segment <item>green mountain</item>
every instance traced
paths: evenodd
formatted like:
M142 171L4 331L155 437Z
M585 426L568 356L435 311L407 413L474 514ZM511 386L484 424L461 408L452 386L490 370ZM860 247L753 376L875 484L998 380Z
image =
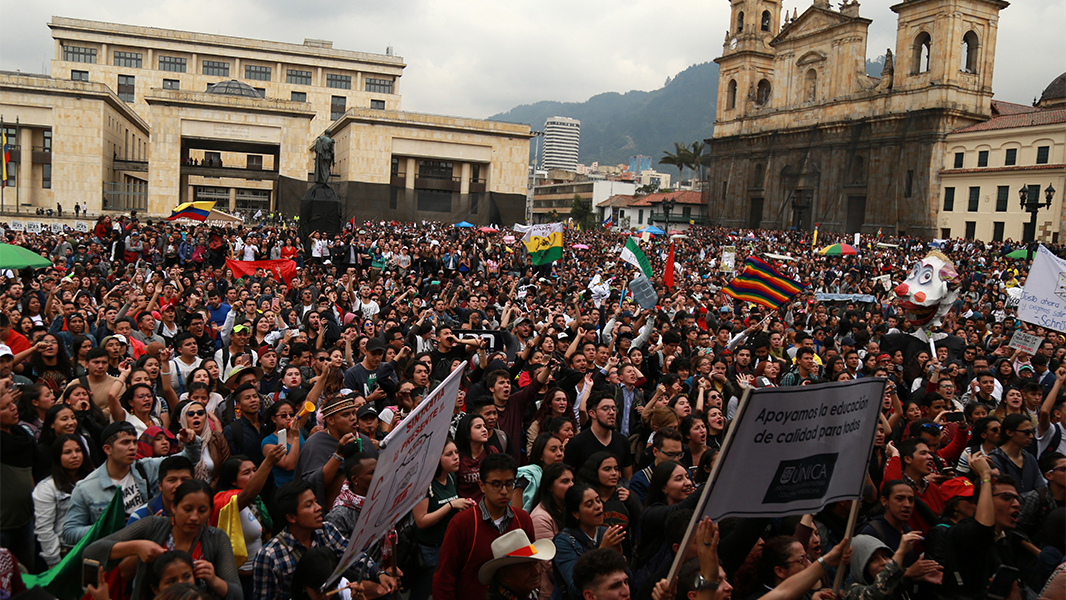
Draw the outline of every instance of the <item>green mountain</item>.
M530 124L534 130L542 130L546 119L555 116L575 118L581 120L581 141L579 162L587 164L597 160L602 164L627 163L632 155L652 156L653 168L676 175L674 167L656 164L665 151L673 151L675 142L690 143L708 138L712 134L718 81L718 65L712 62L692 66L667 81L662 88L650 92L632 91L622 94L612 92L599 94L582 103L568 103L545 101L519 106L506 112L489 117L490 120Z

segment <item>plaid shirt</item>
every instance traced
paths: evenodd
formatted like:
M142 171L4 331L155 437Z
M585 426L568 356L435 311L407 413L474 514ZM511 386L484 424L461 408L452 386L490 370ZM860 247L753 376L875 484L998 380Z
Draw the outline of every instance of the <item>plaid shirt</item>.
M283 600L291 597L291 580L298 561L309 549L304 547L286 528L267 543L255 556L253 568L254 597L259 600ZM338 559L343 555L347 541L335 526L328 522L324 522L321 528L312 532L312 547L327 546L336 552Z

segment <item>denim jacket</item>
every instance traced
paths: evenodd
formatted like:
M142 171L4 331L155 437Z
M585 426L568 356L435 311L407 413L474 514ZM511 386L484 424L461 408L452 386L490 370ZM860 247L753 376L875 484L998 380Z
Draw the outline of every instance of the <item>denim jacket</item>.
M73 547L91 528L101 517L114 496L117 486L109 476L106 461L76 485L72 493L69 508L63 525L62 542ZM159 493L158 478L158 468L165 457L138 459L131 467L131 474L143 498L149 499ZM195 437L193 441L186 445L182 455L195 464L201 459L201 442L199 437Z

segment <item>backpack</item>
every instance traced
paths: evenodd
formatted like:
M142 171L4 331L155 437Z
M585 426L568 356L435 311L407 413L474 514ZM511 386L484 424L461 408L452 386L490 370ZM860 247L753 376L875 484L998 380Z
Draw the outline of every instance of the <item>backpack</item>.
M193 251L190 260L196 263L204 263L206 256L206 251L203 245L197 245Z

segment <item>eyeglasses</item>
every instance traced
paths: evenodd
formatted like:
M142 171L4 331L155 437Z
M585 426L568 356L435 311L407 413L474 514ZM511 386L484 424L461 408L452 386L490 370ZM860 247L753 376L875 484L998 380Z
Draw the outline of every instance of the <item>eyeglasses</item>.
M511 490L515 488L516 483L514 479L503 481L486 481L485 484L491 487L495 491L500 491L504 489Z
M1031 429L1019 430L1015 430L1015 433L1018 433L1023 434L1030 437L1034 435L1035 433L1034 429L1030 428Z
M1051 469L1049 472L1066 472L1066 466L1062 466Z
M810 565L811 561L808 556L802 555L796 559L790 560L785 562L784 565L797 564L795 563L802 564L806 564Z
M684 453L683 451L675 452L667 452L659 451L659 453L668 458L673 460L683 457Z
M185 413L189 416L204 416L207 412L203 409L199 410L190 410Z
M1016 502L1021 503L1022 499L1021 496L1016 493L1006 492L996 494L992 494L994 498L999 498L1005 500L1009 502Z

